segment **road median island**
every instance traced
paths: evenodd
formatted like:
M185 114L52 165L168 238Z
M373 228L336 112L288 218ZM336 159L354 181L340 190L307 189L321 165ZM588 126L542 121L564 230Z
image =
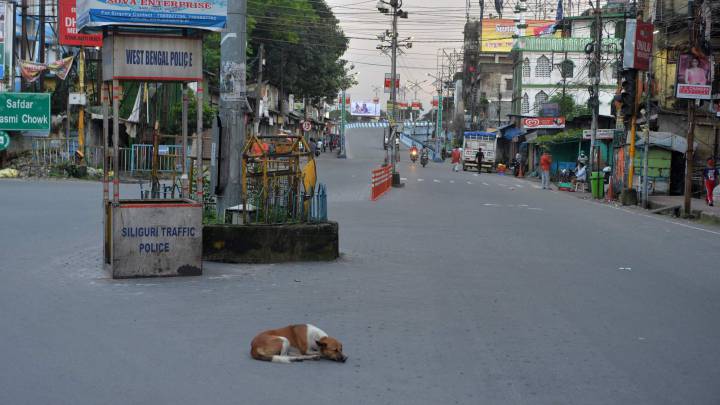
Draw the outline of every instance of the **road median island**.
M250 264L319 261L333 261L339 257L339 229L338 222L330 222L269 225L205 225L203 229L203 260L227 263L246 263Z

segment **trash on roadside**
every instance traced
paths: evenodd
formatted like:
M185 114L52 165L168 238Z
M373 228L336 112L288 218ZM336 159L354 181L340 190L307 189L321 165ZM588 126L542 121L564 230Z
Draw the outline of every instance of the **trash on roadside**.
M19 171L15 169L11 168L8 168L0 170L0 178L15 178L19 177Z

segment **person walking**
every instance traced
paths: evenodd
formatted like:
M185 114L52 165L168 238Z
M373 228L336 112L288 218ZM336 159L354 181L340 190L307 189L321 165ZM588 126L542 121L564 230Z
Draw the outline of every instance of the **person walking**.
M540 160L541 176L542 189L550 189L550 170L552 163L552 157L549 152L545 151L542 155Z
M713 158L709 158L707 161L707 167L703 170L703 175L706 191L706 203L710 206L714 206L713 196L713 192L716 185L718 176L720 173L716 167Z
M480 174L482 169L482 164L484 157L484 152L483 154L482 148L478 148L478 150L475 157L477 166L478 174Z
M454 149L453 150L451 154L451 161L453 165L453 171L458 173L459 169L459 163L460 165L461 155L460 149L459 147Z

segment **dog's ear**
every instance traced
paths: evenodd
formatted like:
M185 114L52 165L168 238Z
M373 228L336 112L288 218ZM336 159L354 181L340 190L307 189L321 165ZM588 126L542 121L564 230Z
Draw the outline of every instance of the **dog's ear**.
M319 340L316 340L316 343L319 348L325 348L327 344L326 343Z

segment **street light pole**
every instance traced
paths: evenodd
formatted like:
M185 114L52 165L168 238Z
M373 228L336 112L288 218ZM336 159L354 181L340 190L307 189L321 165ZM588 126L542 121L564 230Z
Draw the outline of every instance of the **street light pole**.
M391 3L393 10L391 48L391 94L392 116L391 124L392 144L391 164L392 166L392 182L393 186L400 186L400 176L397 170L397 165L396 158L399 151L399 146L395 139L398 137L397 128L397 115L398 117L396 80L397 76L397 23L399 2L396 0L392 0Z

